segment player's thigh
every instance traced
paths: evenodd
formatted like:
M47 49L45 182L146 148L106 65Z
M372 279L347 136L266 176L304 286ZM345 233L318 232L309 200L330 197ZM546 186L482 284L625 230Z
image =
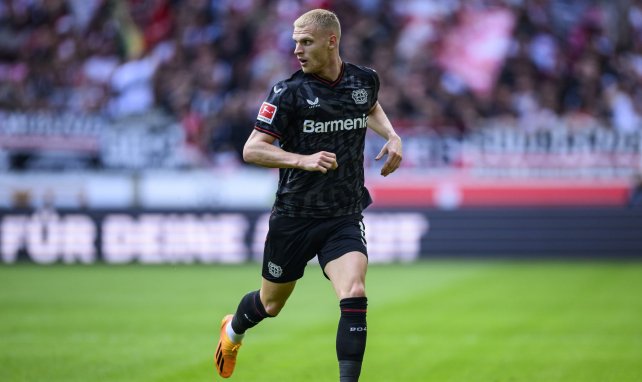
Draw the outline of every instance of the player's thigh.
M340 299L352 297L363 297L366 295L365 290L365 283L368 260L364 253L357 251L351 251L327 263L324 269L325 273L330 280L337 296Z
M363 218L361 214L355 214L335 219L334 226L325 244L318 255L320 264L325 274L331 281L337 295L340 299L350 297L360 297L365 296L365 279L368 261Z
M287 217L273 214L270 218L269 227L264 250L262 273L263 278L274 283L286 283L300 279L303 275L307 262L316 255L322 243L318 222L312 219Z

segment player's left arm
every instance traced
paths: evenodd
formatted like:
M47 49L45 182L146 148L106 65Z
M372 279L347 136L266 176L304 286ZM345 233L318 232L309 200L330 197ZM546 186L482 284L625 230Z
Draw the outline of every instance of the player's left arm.
M385 177L396 170L399 167L402 160L402 142L400 137L396 133L392 125L380 104L377 102L370 111L368 115L368 127L370 128L387 141L375 159L378 160L387 154L387 158L381 170L381 175Z

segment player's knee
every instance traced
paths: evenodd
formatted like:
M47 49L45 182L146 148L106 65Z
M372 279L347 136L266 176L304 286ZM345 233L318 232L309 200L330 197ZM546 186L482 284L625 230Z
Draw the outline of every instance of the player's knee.
M340 296L341 299L346 298L361 297L365 297L366 295L365 285L364 283L360 281L356 281L356 282L351 283L348 288L347 288L343 291L342 292Z
M265 310L269 316L274 317L276 317L284 307L285 303L279 302L267 302L264 306Z

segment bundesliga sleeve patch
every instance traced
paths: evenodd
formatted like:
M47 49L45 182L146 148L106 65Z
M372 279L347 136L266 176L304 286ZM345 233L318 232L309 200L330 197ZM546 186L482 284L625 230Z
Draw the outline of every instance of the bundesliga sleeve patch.
M257 118L259 120L266 123L271 124L273 120L277 110L277 106L271 104L267 102L263 102L259 111Z

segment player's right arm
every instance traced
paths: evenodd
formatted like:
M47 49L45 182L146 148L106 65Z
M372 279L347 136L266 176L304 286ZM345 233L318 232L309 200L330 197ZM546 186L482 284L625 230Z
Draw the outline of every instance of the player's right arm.
M338 166L335 154L327 151L322 151L309 155L305 155L288 152L273 144L277 138L254 129L244 146L243 153L243 158L245 162L271 168L296 168L308 171L319 171L326 174L328 170L335 170Z

